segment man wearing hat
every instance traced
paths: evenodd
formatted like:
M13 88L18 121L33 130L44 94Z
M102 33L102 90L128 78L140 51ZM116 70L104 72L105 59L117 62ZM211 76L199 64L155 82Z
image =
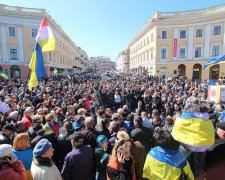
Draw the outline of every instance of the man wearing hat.
M74 134L74 138L71 141L73 148L73 149L70 153L69 152L65 158L63 168L61 172L63 179L66 180L76 179L77 180L93 180L95 179L94 172L94 168L93 170L94 165L93 158L93 152L90 146L87 146L83 144L84 139L84 135L82 133L78 132Z
M21 121L25 123L26 128L28 131L28 129L32 124L32 118L31 118L33 114L33 108L31 107L27 107L24 112L24 116Z
M0 134L0 144L11 144L11 137L13 133L15 128L13 124L5 124L7 125L3 126L2 132Z
M27 179L26 171L21 161L15 159L12 155L12 145L6 144L1 144L0 147L0 179L4 180L21 179Z

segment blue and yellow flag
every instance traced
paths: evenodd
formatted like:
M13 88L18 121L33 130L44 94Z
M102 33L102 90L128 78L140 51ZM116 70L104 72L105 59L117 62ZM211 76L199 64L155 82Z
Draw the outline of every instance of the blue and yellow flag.
M215 57L211 59L210 60L207 64L204 65L204 69L205 69L214 65L219 64L225 63L225 55L220 55L222 56Z
M32 90L33 87L37 87L38 85L38 81L40 78L47 77L46 72L45 74L44 63L43 56L41 48L39 44L37 43L34 51L32 57L29 68L31 69L31 73L29 82L28 83L29 90Z
M186 111L176 120L172 131L172 135L174 139L184 144L188 145L189 148L190 146L190 150L200 152L207 149L214 144L215 140L214 128L212 123L211 120L203 119L198 118L189 112Z
M166 78L164 78L165 83L166 82L171 81L174 79L172 78L174 77L170 76Z
M8 76L5 71L2 70L2 73L1 71L0 76L6 79L8 79Z
M152 149L148 154L146 158L143 170L143 178L151 180L153 179L156 180L179 180L180 178L181 172L181 168L183 168L183 170L186 175L190 180L194 179L194 177L189 164L186 160L186 158L182 155L180 151L174 151L163 148L159 146L157 146Z
M55 66L53 73L53 74L57 74L58 72L57 68Z

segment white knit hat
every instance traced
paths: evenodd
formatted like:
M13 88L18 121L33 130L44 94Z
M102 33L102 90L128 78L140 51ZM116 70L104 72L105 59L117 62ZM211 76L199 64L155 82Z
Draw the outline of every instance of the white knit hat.
M9 154L12 154L12 145L6 144L1 144L0 147L0 158L1 158Z

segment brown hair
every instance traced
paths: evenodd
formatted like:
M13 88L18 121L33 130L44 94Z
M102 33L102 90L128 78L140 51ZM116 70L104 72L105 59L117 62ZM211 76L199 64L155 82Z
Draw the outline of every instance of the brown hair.
M19 133L15 138L13 142L13 149L16 150L25 150L29 147L30 143L30 141L28 133Z
M54 120L54 115L52 114L47 114L45 117L46 120Z

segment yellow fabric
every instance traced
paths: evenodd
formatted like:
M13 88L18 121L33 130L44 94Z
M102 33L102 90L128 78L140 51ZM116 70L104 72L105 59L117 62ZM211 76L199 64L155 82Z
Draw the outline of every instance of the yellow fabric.
M55 39L53 38L49 38L38 42L39 45L41 46L42 52L51 51L55 50Z
M147 155L143 170L143 178L145 178L151 180L179 180L180 178L181 173L181 169L169 165L161 162L149 155ZM184 172L187 176L189 180L194 180L194 177L189 165L187 162L187 165L183 168Z
M187 119L178 118L175 122L175 124L172 131L172 135L174 138L176 140L185 144L187 144L195 146L206 146L213 145L215 140L214 129L212 122L209 120L205 120L194 118L185 118Z
M27 176L27 180L33 180L30 169L29 171L26 171Z
M38 80L36 74L36 51L34 50L31 60L30 65L30 67L29 67L31 71L30 78L28 83L28 87L30 91L31 91L33 87L37 87L38 85Z

